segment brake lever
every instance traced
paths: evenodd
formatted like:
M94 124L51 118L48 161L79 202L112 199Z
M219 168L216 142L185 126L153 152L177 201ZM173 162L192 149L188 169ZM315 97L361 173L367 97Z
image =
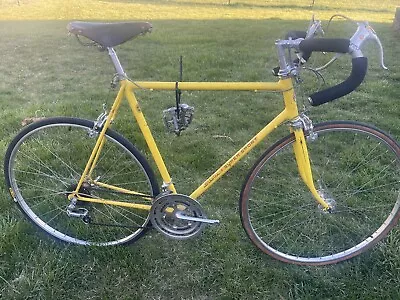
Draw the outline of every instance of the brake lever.
M378 45L380 52L380 63L382 68L386 70L388 70L389 69L385 66L384 61L383 47L380 40L376 34L375 32L374 34L374 39L375 41ZM374 31L372 27L370 27L372 31Z
M353 52L361 51L361 48L364 42L368 40L372 40L376 42L379 48L380 53L379 57L380 61L380 64L383 69L388 70L384 63L384 60L383 47L379 38L374 30L368 23L369 22L357 22L358 27L356 32L355 33L350 39L350 47Z
M358 25L357 29L353 36L350 39L350 50L354 57L362 56L361 49L364 42L368 40L372 40L376 42L379 48L380 55L379 53L380 64L383 69L388 70L384 63L383 47L379 38L373 28L366 22L357 22L353 21ZM337 53L331 60L324 65L315 69L316 71L320 71L325 69L338 59L340 57L345 55L341 53Z
M325 34L321 24L321 21L319 20L315 20L314 15L313 15L307 30L305 39L312 38L319 34L320 34L323 36Z

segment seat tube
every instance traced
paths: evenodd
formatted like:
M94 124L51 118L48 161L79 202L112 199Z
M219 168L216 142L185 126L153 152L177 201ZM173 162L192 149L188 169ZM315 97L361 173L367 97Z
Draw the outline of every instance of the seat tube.
M127 88L125 94L131 108L134 116L142 133L152 155L159 171L163 180L163 189L167 189L175 193L177 193L173 183L162 157L159 151L153 136L142 112L139 104L131 88Z

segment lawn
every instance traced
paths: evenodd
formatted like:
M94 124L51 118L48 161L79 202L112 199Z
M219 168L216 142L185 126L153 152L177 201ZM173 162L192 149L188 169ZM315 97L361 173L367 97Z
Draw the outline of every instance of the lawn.
M74 37L67 34L66 26L70 20L145 20L153 23L153 33L119 46L117 52L130 77L139 80L176 81L179 77L179 56L183 55L183 80L188 81L275 81L270 71L277 63L274 41L290 30L305 29L313 13L326 24L332 14L341 13L357 20L369 20L381 38L389 71L380 70L376 46L370 42L364 53L370 58L369 71L365 81L357 91L337 101L310 110L309 115L315 121L342 119L357 120L372 123L400 140L399 110L400 53L399 36L391 27L397 2L393 0L381 1L319 1L291 0L280 1L262 0L224 0L150 0L146 1L112 0L63 1L39 0L0 0L0 155L2 162L8 143L22 127L21 122L28 117L75 116L94 120L102 110L102 103L110 105L116 92L109 88L114 71L105 52L79 45ZM288 130L284 126L256 149L201 199L203 206L210 217L220 218L221 226L207 228L199 238L187 241L168 240L153 230L130 247L88 248L58 243L37 230L22 214L11 200L2 178L0 186L0 299L305 299L400 299L400 236L397 228L381 243L365 254L337 265L322 267L301 267L282 263L258 251L250 242L241 226L237 204L243 180L258 156L276 139ZM183 92L183 101L195 107L194 123L179 138L166 132L161 118L163 109L174 106L174 93L140 91L138 98L179 192L188 194L278 112L281 107L280 95L249 92ZM114 127L143 150L144 144L125 104ZM343 58L323 74L327 85L332 85L349 76L349 58ZM353 24L337 19L329 27L327 37L350 37L355 29ZM305 74L306 81L297 98L302 101L321 84L313 75ZM314 55L310 65L317 66L327 61L326 55Z

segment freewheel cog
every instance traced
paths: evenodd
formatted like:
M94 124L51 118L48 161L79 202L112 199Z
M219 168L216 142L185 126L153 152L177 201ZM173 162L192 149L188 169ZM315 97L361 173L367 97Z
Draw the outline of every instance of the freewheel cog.
M205 228L205 223L200 221L195 221L192 219L207 219L200 204L195 200L186 195L176 194L169 194L171 195L166 195L159 198L153 203L150 213L150 219L154 227L161 233L167 237L180 240L187 239L197 236Z

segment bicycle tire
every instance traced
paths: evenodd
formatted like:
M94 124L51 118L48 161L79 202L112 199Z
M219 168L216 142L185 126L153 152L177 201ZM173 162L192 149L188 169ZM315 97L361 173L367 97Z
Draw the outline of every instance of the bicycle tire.
M398 143L391 137L377 128L357 122L337 121L318 124L314 128L314 133L318 134L318 139L307 143L314 179L317 189L334 207L332 214L325 212L316 203L308 189L299 176L293 150L294 135L292 134L282 139L269 148L259 159L250 171L242 188L239 204L241 221L245 231L252 242L262 251L281 261L302 265L323 265L336 263L358 255L376 244L395 226L400 216L400 148Z
M4 169L6 182L11 194L21 210L34 224L54 238L69 243L104 246L123 244L135 241L144 234L149 226L149 211L141 210L118 206L78 201L77 208L89 211L87 218L67 216L67 207L71 202L67 197L76 187L97 139L98 132L93 131L94 122L77 118L57 117L40 120L24 128L13 140L8 147L5 157ZM103 183L113 184L126 189L132 189L150 196L150 199L160 192L153 172L147 161L131 143L115 131L108 129L105 136L106 140L95 169L93 178L100 178ZM151 200L105 189L98 186L86 184L81 193L93 198L111 199L120 201L151 204Z

